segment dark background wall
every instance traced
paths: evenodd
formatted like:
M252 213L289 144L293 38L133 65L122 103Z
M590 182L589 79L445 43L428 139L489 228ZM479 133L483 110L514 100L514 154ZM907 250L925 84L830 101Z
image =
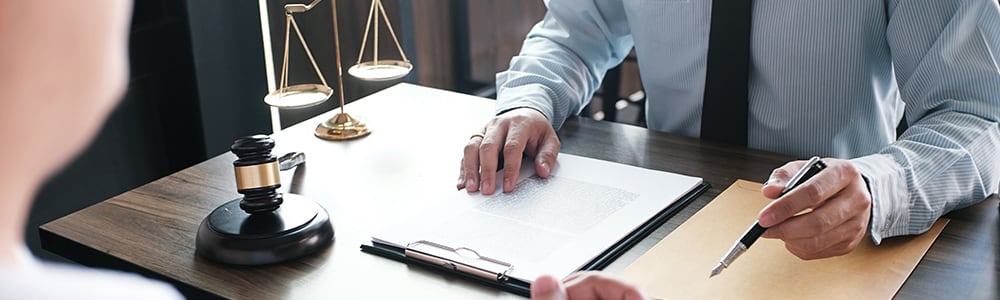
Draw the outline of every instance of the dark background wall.
M47 182L38 194L26 228L26 239L32 252L45 259L59 259L39 247L37 229L39 225L189 166L226 151L233 138L243 135L271 132L267 106L261 101L266 89L259 19L256 1L156 0L137 0L134 6L130 38L130 74L127 92L91 145L73 162Z
M197 81L198 101L206 154L211 157L227 151L234 138L248 134L271 133L269 109L262 99L268 91L264 74L264 62L258 9L256 1L187 0L187 19L190 29L189 36Z

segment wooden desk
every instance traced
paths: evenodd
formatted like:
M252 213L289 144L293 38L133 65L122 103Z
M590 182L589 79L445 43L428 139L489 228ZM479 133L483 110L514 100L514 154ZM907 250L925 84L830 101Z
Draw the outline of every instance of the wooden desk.
M300 298L344 299L359 298L519 298L513 295L361 252L358 245L369 241L371 234L391 219L410 214L454 191L461 151L470 136L493 116L493 102L485 99L410 85L400 84L347 106L349 114L367 119L375 131L369 138L346 142L328 142L312 137L315 124L329 117L328 113L275 134L277 155L290 151L306 151L307 164L295 171L282 172L283 191L290 191L316 199L330 212L337 236L332 247L317 255L282 264L260 267L235 267L216 264L194 256L195 234L200 222L215 207L238 196L232 172L235 156L228 153L41 226L42 247L82 264L133 271L172 282L190 297L214 296L257 299ZM714 187L610 266L609 271L621 270L738 178L763 181L772 169L791 158L782 155L743 149L734 149L621 124L573 118L559 132L565 152L649 168L703 177ZM948 215L954 219L897 295L903 298L997 298L998 200L994 197L980 204Z

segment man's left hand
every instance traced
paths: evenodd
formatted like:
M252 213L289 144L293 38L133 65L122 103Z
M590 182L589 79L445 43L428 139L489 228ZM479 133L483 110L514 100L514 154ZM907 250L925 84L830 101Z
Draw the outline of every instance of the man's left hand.
M794 161L774 170L762 191L765 197L776 199L761 211L759 217L759 224L768 229L761 237L783 239L787 250L802 259L809 260L844 255L855 249L865 236L871 214L871 197L866 183L857 169L848 160L825 158L828 167L783 196L779 196L786 182L804 165L806 161ZM811 212L799 214L807 209Z

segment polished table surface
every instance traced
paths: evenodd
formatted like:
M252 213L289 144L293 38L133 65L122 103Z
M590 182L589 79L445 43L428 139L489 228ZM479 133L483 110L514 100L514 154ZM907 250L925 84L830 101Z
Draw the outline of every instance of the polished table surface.
M518 296L361 252L359 246L370 241L371 234L397 218L408 216L453 193L464 143L494 114L491 100L402 83L346 106L347 112L368 121L374 132L366 138L343 142L323 141L312 136L315 125L331 116L330 112L274 134L277 155L292 151L306 152L308 162L296 170L282 172L282 191L304 195L317 201L330 212L335 231L334 245L320 253L281 264L257 267L243 267L220 265L195 256L195 235L201 220L220 204L239 197L236 191L232 163L236 156L227 153L41 226L40 231L44 248L85 265L129 270L174 283L189 297L212 296L261 299L294 298L514 298ZM713 187L609 266L607 270L620 271L739 178L763 182L772 169L793 158L782 155L715 144L626 125L572 117L559 132L563 152L704 178ZM997 299L1000 268L998 264L998 199L994 196L979 204L949 214L949 224L896 296L900 298Z

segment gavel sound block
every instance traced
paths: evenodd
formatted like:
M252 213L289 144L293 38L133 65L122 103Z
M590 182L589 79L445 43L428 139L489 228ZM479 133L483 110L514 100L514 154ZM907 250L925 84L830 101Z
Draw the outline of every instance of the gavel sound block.
M239 157L234 163L238 191L243 197L225 203L210 213L200 225L196 240L196 252L199 256L221 263L239 265L262 265L290 260L316 252L328 246L333 240L334 232L329 216L325 209L311 199L296 194L282 194L276 190L281 187L278 158L271 154L275 141L266 135L255 135L236 139L230 150Z

